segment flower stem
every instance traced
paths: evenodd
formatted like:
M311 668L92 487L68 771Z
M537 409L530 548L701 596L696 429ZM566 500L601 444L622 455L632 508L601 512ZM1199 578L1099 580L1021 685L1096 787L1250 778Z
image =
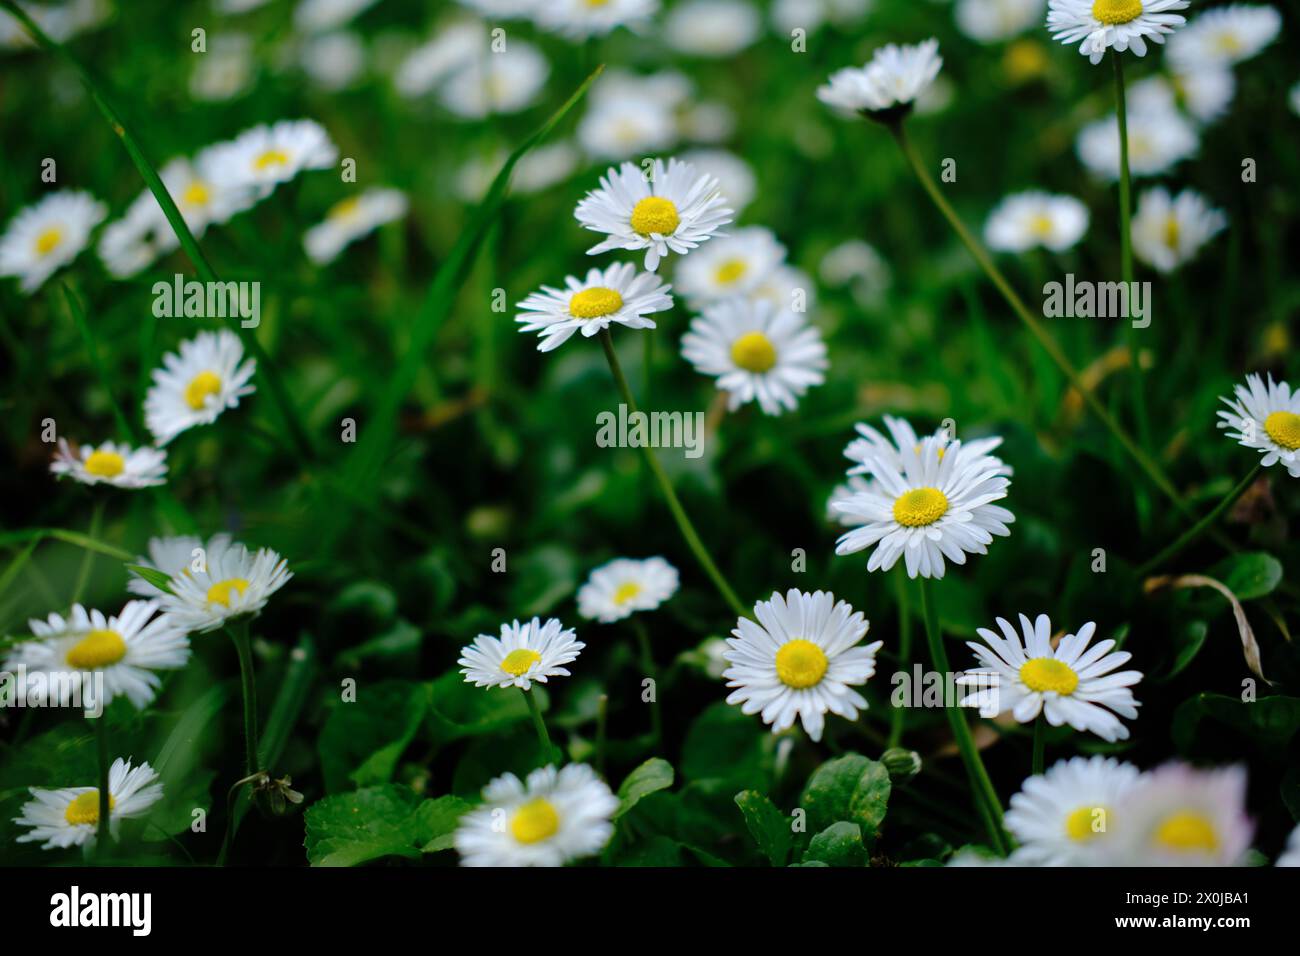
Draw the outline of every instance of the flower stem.
M597 773L603 776L605 771L605 760L607 733L608 695L603 693L598 696L597 707L597 723L595 749L595 760Z
M994 849L1004 857L1008 851L1008 841L1002 826L1002 807L974 741L964 713L956 703L945 701L945 710L955 741L965 767L976 802L984 819ZM937 618L937 611L925 579L920 581L921 608L933 667L946 677L951 671Z
M1253 484L1262 469L1262 465L1256 464L1248 474L1216 504L1214 508L1163 550L1138 568L1138 576L1145 576L1180 553L1214 525L1215 521Z
M521 688L520 689L525 699L540 743L543 749L545 761L549 762L552 751L552 744L539 706L531 690L525 691Z
M109 849L110 800L111 796L109 781L109 758L107 716L102 711L94 721L97 750L98 774L98 812L97 857L102 860L106 857Z
M735 592L722 574L702 541L680 502L661 464L650 447L642 445L641 450L686 543L723 598L738 616L748 616L748 612L741 603ZM637 406L617 357L609 329L605 328L598 334L618 390L629 411L635 413Z
M652 734L653 744L657 747L662 739L662 727L658 701L658 679L657 670L653 659L652 646L647 628L639 618L634 615L631 619L637 638L641 661L641 667L645 676L654 681L654 699L650 701Z
M260 768L258 754L257 702L254 666L247 620L239 620L228 626L228 631L234 643L240 666L243 706L245 753L245 771L247 775L256 774Z
M1044 768L1045 751L1046 721L1041 711L1035 721L1033 743L1032 771L1033 775L1042 775Z
M901 122L888 125L909 164L926 192L999 292L1052 360L1082 396L1090 409L1159 490L1184 514L1190 514L1189 508L1162 469L1128 434L1084 381L1059 344L1031 312L990 257L988 253L969 231L937 187L910 141Z
M88 548L83 555L77 578L75 583L72 604L80 603L86 588L95 559L95 552ZM106 500L103 495L96 495L87 537L92 540L97 540L99 536Z
M908 579L902 566L898 566L894 579L896 599L899 617L899 639L898 666L900 670L905 672L910 665L912 636L911 609L908 601L907 590ZM906 707L893 707L891 714L891 723L887 746L891 748L899 746L905 725Z
M1122 57L1117 50L1112 49L1110 56L1114 66L1115 88L1120 157L1119 210L1121 277L1127 288L1132 289L1134 270L1131 243L1131 177L1129 160L1125 87L1123 76ZM1130 321L1127 328L1127 335L1130 358L1133 412L1137 425L1138 441L1143 449L1150 447L1149 423L1147 413L1141 365L1137 342L1137 330Z

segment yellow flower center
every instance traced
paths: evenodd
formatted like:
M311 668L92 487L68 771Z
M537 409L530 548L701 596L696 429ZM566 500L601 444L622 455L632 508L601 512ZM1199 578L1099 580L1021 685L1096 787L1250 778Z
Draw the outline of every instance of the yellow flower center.
M232 578L214 584L209 588L206 597L208 603L218 603L229 608L231 604L231 598L232 590L240 595L244 594L250 584L247 580L239 578Z
M1171 249L1175 250L1179 247L1180 233L1181 231L1179 222L1176 216L1171 215L1166 220L1163 231L1165 244Z
M1300 415L1287 411L1277 411L1270 414L1264 421L1264 428L1269 437L1278 445L1289 450L1295 450L1300 448Z
M99 629L90 631L74 646L65 654L68 666L77 670L95 670L114 664L123 659L127 651L126 645L120 634L112 630Z
M1051 218L1044 214L1039 213L1033 217L1030 224L1030 230L1033 235L1040 238L1047 238L1051 236L1053 231L1053 222Z
M828 668L829 662L823 650L813 642L803 639L794 639L784 644L777 652L775 660L778 678L787 686L797 689L811 687L820 681Z
M551 837L558 831L560 822L558 813L550 802L542 798L537 798L517 808L510 821L511 833L518 842L525 844L533 844Z
M254 168L259 171L268 169L274 166L282 166L287 164L290 158L287 152L278 148L273 148L265 151L254 160Z
M924 487L906 492L897 498L893 507L893 514L896 521L906 527L918 527L931 525L944 516L949 508L949 501L941 490L931 487Z
M1235 54L1242 51L1243 45L1239 37L1235 34L1228 32L1223 32L1216 38L1215 43L1219 51L1228 54Z
M507 673L517 677L523 675L535 664L541 660L540 652L525 648L520 648L508 653L501 662L501 669Z
M1019 674L1022 681L1032 690L1038 692L1055 692L1061 695L1069 695L1075 690L1079 682L1079 677L1072 668L1058 660L1046 657L1029 659L1020 669Z
M634 598L643 590L642 586L637 582L631 580L620 585L616 590L613 596L614 603L621 605Z
M99 820L99 790L93 789L80 794L70 802L65 812L65 820L72 826L84 824L97 825ZM115 801L111 794L108 801L110 812L115 806Z
M616 312L624 306L621 294L616 290L604 287L594 287L574 294L570 300L569 311L571 316L581 319L587 319L606 316Z
M221 390L222 384L220 377L214 372L210 370L204 370L194 377L186 387L184 393L185 401L192 410L200 410L205 407L207 397L219 394Z
M590 8L600 8L606 6L611 0L585 0L585 5Z
M35 249L38 255L46 256L62 243L63 231L60 227L50 227L41 232L35 239Z
M723 262L717 269L715 273L715 280L721 285L732 285L744 276L748 268L746 261L742 259L736 258Z
M1173 814L1166 818L1155 831L1154 838L1155 842L1168 849L1179 851L1214 851L1219 843L1213 823L1200 812L1184 810Z
M1073 811L1066 819L1066 831L1070 839L1077 842L1089 841L1105 831L1106 821L1109 815L1109 811L1106 807L1083 806Z
M99 450L89 455L85 463L85 470L92 475L108 478L114 477L124 472L125 462L123 456L114 452Z
M734 363L741 368L754 373L764 373L776 364L777 354L774 346L769 338L762 332L754 331L741 336L732 344L731 357Z
M210 198L210 193L206 184L198 180L193 180L183 192L181 199L182 204L193 207L201 207L208 205Z
M653 234L670 235L676 230L680 222L677 208L671 200L658 196L650 196L639 201L633 209L630 219L630 224L634 231L643 236L648 236Z
M1007 75L1014 81L1022 81L1039 75L1045 72L1050 62L1043 47L1032 40L1021 40L1015 42L1007 49L1003 64Z
M336 203L327 214L327 218L334 220L345 220L355 216L359 209L360 205L360 197L354 196Z
M1096 0L1093 5L1092 11L1094 18L1104 24L1115 25L1129 23L1142 14L1144 8L1139 0Z

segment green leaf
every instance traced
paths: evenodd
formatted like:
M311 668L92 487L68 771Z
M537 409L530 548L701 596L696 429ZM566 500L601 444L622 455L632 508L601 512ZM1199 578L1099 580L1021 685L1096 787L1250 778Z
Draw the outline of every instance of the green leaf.
M133 564L127 564L126 568L150 584L167 594L172 594L170 577L157 569Z
M735 801L741 812L747 827L761 850L773 866L785 866L793 840L791 821L763 794L750 789L736 794Z
M419 825L429 838L422 848L423 853L432 853L451 848L453 844L454 833L461 816L472 809L472 804L465 800L455 796L448 795L424 802L417 811Z
M733 794L739 789L767 790L768 776L765 769L764 748L771 735L761 732L757 718L743 715L738 708L719 701L705 710L690 727L683 745L680 764L681 773L687 780L724 779L734 784L728 792Z
M1250 701L1224 695L1201 693L1183 702L1174 713L1172 735L1176 746L1180 753L1188 754L1203 736L1202 721L1209 719L1230 727L1256 746L1280 756L1300 728L1300 698L1277 695Z
M1159 683L1167 682L1185 669L1202 649L1208 634L1208 624L1203 620L1195 619L1183 622L1180 627L1174 628L1172 640L1176 649L1175 658L1168 672L1158 679Z
M465 737L476 736L492 733L519 721L529 719L528 706L522 693L516 688L480 688L466 682L460 671L448 671L429 686L429 723L436 741L443 744ZM535 684L530 692L536 695L543 713L547 710L547 698L542 687Z
M429 706L427 686L410 682L392 681L362 686L355 702L343 702L336 705L327 719L318 741L322 770L328 791L336 792L354 785L362 787L387 781L391 778L401 754L415 737L425 718Z
M801 805L807 813L810 830L819 831L838 821L858 822L869 839L874 839L875 832L885 816L891 787L887 770L879 763L857 754L847 754L823 764L812 774L804 790Z
M862 831L858 824L845 821L838 821L813 836L802 862L822 862L829 866L846 867L860 867L868 864L869 858L862 841Z
M1208 572L1209 576L1218 580L1234 593L1240 602L1264 597L1273 592L1284 577L1282 565L1272 555L1262 552L1249 552L1230 556L1216 565Z
M661 758L650 758L631 772L624 780L618 790L620 805L614 815L614 819L621 817L646 796L657 791L670 788L674 781L674 771L671 764Z
M408 787L386 784L326 797L309 807L305 815L307 857L312 866L352 866L389 856L417 859L421 853L443 848L443 843L468 805L454 796L424 801Z

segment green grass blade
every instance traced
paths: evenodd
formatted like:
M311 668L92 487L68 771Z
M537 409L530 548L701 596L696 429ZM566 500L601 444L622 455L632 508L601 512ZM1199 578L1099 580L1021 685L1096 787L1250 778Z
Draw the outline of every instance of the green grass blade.
M95 338L90 327L86 313L77 296L69 284L64 283L63 290L70 313L82 336L92 366L106 394L122 440L140 445L140 437L123 410L116 398L108 376Z

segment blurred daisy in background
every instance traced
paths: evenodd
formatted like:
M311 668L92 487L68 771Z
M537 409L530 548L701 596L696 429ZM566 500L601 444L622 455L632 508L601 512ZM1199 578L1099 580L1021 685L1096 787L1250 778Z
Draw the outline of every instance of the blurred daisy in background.
M0 276L19 278L22 292L29 294L37 290L51 275L74 260L88 245L91 232L107 217L107 207L87 192L63 190L47 195L35 203L22 209L10 222L0 240Z
M856 303L863 307L876 307L884 301L884 294L893 281L891 271L885 260L875 248L864 240L852 239L836 245L826 252L819 264L819 275L826 284L832 286L848 286Z
M1169 41L1168 60L1174 67L1190 72L1214 67L1229 68L1255 56L1276 39L1281 32L1282 17L1275 8L1265 5L1232 4L1203 11L1195 17Z
M429 39L410 51L400 60L393 76L394 87L401 96L408 98L420 97L432 92L444 81L461 67L489 53L487 28L480 21L466 18L446 23Z
M301 45L298 51L298 63L303 72L322 90L334 92L350 87L364 74L366 67L366 47L364 41L355 33L348 31L336 31L308 37Z
M835 501L857 494L871 493L873 487L870 480L858 474L852 474L847 477L846 481L834 486L826 502L826 509L827 519L830 523L851 526L857 523L854 518L838 510L835 506Z
M344 25L366 10L375 5L380 0L299 0L294 10L294 25L298 30L306 32L320 32L332 30Z
M541 0L533 6L533 16L538 26L544 30L558 33L572 40L583 40L589 37L607 34L620 26L638 30L659 10L659 0L558 0Z
M655 320L645 317L651 313L664 311L672 308L671 286L661 283L656 275L646 272L639 273L632 263L619 263L606 268L589 270L584 280L568 275L563 290L547 286L525 298L517 306L520 311L516 318L522 333L537 331L542 338L537 350L547 352L558 347L579 331L588 338L615 323L634 329L656 328Z
M518 160L512 172L509 183L510 195L527 195L539 192L569 179L579 164L581 154L570 142L560 141L533 149ZM455 178L455 194L467 202L478 202L485 196L496 176L508 158L508 154L503 148L489 156L475 155L461 166Z
M1288 95L1289 103L1292 111L1300 116L1300 83L1296 83L1291 89Z
M117 616L105 616L102 612L75 604L67 618L51 613L45 621L29 620L29 627L35 639L14 644L4 668L11 673L17 666L64 679L49 685L65 687L69 698L58 701L65 707L78 693L85 712L96 713L116 698L125 696L138 711L153 701L162 682L155 671L181 669L189 661L190 645L186 632L166 613L155 616L160 607L157 600L129 600ZM98 679L102 675L103 699L98 698Z
M62 43L105 22L113 11L108 0L62 0L58 4L30 2L19 4L41 30L57 42ZM13 16L0 17L0 49L22 48L32 46L33 42L24 27Z
M729 136L734 124L734 117L729 109L719 102L702 99L696 92L693 81L674 69L641 75L622 70L613 70L599 77L590 91L588 108L579 125L578 140L592 156L609 159L638 157L667 150L683 139L698 142L717 142Z
M1186 22L1184 17L1174 12L1188 8L1188 0L1049 0L1047 26L1054 39L1068 45L1078 42L1080 53L1089 57L1093 65L1100 63L1107 49L1113 48L1117 53L1130 50L1138 57L1145 56L1148 40L1158 44L1166 42L1164 38Z
M734 411L747 402L757 401L764 414L775 415L794 410L808 387L822 384L828 364L827 349L819 331L803 315L777 308L767 301L734 297L718 301L706 307L702 315L694 319L682 341L682 355L699 373L716 377L716 386L728 394L728 408Z
M490 115L515 113L526 108L536 101L550 73L549 63L538 48L522 41L512 41L504 51L490 53L474 59L455 70L438 91L438 101L450 112L464 119L482 119Z
M712 177L718 181L720 194L725 197L728 204L737 215L753 200L757 191L757 178L752 168L744 159L724 149L705 148L687 151L680 156L681 160L693 166L703 175Z
M1046 0L957 0L954 10L955 21L960 30L969 37L983 43L993 43L1009 39L1041 23Z
M843 28L856 26L874 6L874 0L773 0L770 13L773 24L778 33L788 36L796 29L805 30L809 36L827 24Z
M657 158L647 174L631 162L624 162L616 169L611 168L601 179L599 188L588 192L576 207L575 217L585 229L608 234L608 238L589 249L587 254L594 255L617 249L645 250L645 268L652 273L669 252L684 255L715 235L719 228L732 221L732 211L720 193L718 181L710 176L698 174L693 167L674 158L665 163Z
M558 619L549 619L543 624L538 617L522 624L518 620L501 625L499 638L483 634L478 635L472 644L462 648L459 663L466 682L481 687L518 687L525 691L530 689L533 682L547 683L550 677L571 675L564 665L576 660L585 644L577 640L574 629L564 627Z
M1275 866L1282 867L1300 867L1300 824L1291 833L1284 851L1275 862Z
M244 359L243 345L235 333L224 329L217 332L202 332L193 339L182 342L177 353L168 353L163 356L163 367L152 372L153 384L147 392L144 407L146 425L159 446L165 445L182 432L194 426L212 424L226 409L238 407L240 399L256 391L250 381L257 365L253 358Z
M289 181L303 171L330 168L338 161L338 150L323 127L313 120L284 120L271 125L259 125L243 132L233 140L214 148L211 158L211 175L219 188L255 188L260 198L268 197L279 184Z
M890 44L875 51L870 61L862 68L843 68L830 75L828 83L817 89L817 98L829 106L853 113L890 113L909 108L933 83L943 64L938 52L938 40L933 38L916 45L904 46Z
M134 564L158 571L170 579L180 576L188 576L206 567L206 554L213 549L224 550L230 547L230 536L226 534L216 534L207 545L200 536L151 537L147 546L148 556L139 556ZM130 576L127 583L127 591L146 597L160 597L166 593L134 571L128 568Z
M1200 124L1210 123L1226 114L1235 93L1236 83L1234 75L1228 69L1198 68L1190 72L1171 74L1169 78L1158 75L1148 77L1132 85L1128 91L1128 108L1136 113L1175 112L1181 107Z
M613 560L593 570L588 579L577 592L578 610L582 617L609 623L629 617L633 612L654 610L676 593L679 585L678 570L660 556L641 560L624 558Z
M762 32L761 18L754 6L744 0L686 0L672 7L665 20L663 31L666 42L676 51L693 56L717 58L734 56L754 43Z
M1010 808L1004 819L1007 829L1020 845L1016 855L1018 863L1029 866L1096 866L1104 859L1105 848L1119 840L1115 830L1124 827L1124 803L1139 778L1138 768L1113 758L1096 755L1059 761L1042 774L1029 777L1010 801Z
M875 656L883 642L860 645L870 626L864 615L828 592L807 593L791 588L784 597L778 592L754 605L754 620L742 616L727 642L729 649L724 655L731 665L723 674L732 690L725 702L740 706L744 714L758 713L775 734L789 729L797 718L812 741L821 740L827 711L853 722L861 709L867 709L867 700L852 687L863 684L875 673Z
M1191 189L1185 189L1174 198L1162 186L1146 190L1139 198L1136 213L1132 221L1132 243L1135 256L1159 272L1168 273L1192 259L1207 242L1227 226L1227 217L1222 211L1212 208L1203 196Z
M490 19L502 19L523 18L531 16L536 7L540 4L541 0L457 0L461 5L477 12Z
M1008 524L1014 521L1014 514L992 503L1006 497L1010 482L1006 465L999 458L983 453L983 446L968 448L962 442L933 435L919 440L916 448L899 448L897 461L879 453L863 461L873 481L871 491L856 493L833 504L855 527L838 538L836 553L841 556L872 548L867 571L889 570L902 556L909 577L943 578L946 559L961 566L969 554L985 554L994 536L1009 536Z
M961 699L960 706L979 708L982 714L1009 713L1020 723L1033 722L1041 712L1052 727L1068 725L1082 732L1091 732L1111 743L1129 738L1129 731L1119 718L1135 719L1139 705L1130 688L1142 680L1143 674L1134 670L1114 672L1132 658L1128 652L1114 651L1115 640L1104 640L1087 648L1096 630L1094 622L1085 623L1076 634L1065 634L1054 649L1049 618L1041 613L1033 623L1022 613L1019 617L1024 642L1012 624L1001 617L996 620L1006 640L987 628L978 628L978 633L987 643L966 642L984 667L966 670L956 684L981 688Z
M461 817L453 840L463 866L513 867L532 866L559 867L570 861L600 852L615 831L611 819L620 803L605 783L586 764L570 764L557 771L553 764L532 771L523 783L511 772L494 779L482 790L483 805Z
M166 453L153 447L132 448L129 444L107 441L99 445L81 444L74 450L65 439L60 438L49 470L58 477L68 476L86 485L106 484L125 489L137 489L165 484L167 471Z
M41 849L57 849L96 844L99 819L99 790L95 787L75 787L56 789L30 787L29 791L33 799L25 804L14 822L32 829L15 838L17 842L44 841ZM158 780L158 774L145 762L132 769L130 758L116 758L109 770L109 832L114 839L118 838L121 820L143 817L163 798L163 786Z
M1170 763L1145 773L1126 796L1117 840L1106 842L1105 853L1107 865L1148 866L1243 866L1255 828L1246 812L1246 770L1239 766L1202 770L1180 763Z
M747 296L753 301L765 301L770 303L778 310L785 310L803 314L809 311L815 306L816 292L813 281L810 276L801 270L785 264L781 264L767 274Z
M1087 231L1089 220L1088 208L1077 198L1038 191L1026 191L1008 196L992 211L985 225L985 241L993 250L1020 253L1038 246L1059 253L1075 246Z
M1130 172L1133 177L1164 174L1178 163L1194 155L1199 147L1199 139L1195 127L1173 110L1129 111L1127 121ZM1090 171L1110 180L1118 180L1120 173L1118 120L1112 115L1084 126L1075 142L1079 158Z
M676 120L672 112L661 104L643 98L614 103L594 104L584 115L578 126L577 139L591 156L604 159L618 159L670 149L678 141L679 133Z
M266 5L271 0L214 0L214 8L216 12L224 14L237 14L251 11Z
M251 38L243 33L223 32L212 37L204 54L195 58L195 64L189 80L189 92L196 101L219 102L230 100L250 90L254 81L256 69Z
M187 632L210 632L236 618L259 613L272 595L285 585L293 576L278 553L268 548L260 548L256 552L219 534L209 541L202 570L194 571L192 564L188 572L171 578L172 593L162 596L163 609Z
M689 298L693 308L698 308L716 300L737 295L747 296L755 291L763 280L784 263L786 250L769 229L761 226L750 226L734 230L726 236L719 237L695 254L682 260L675 273L678 291Z
M346 246L384 224L395 221L405 216L409 205L407 198L401 191L387 188L369 188L359 195L342 200L331 208L322 222L306 230L303 239L305 250L313 262L319 265L333 261Z
M1261 452L1261 466L1269 467L1280 462L1292 477L1300 477L1300 391L1293 392L1285 381L1275 383L1270 373L1266 382L1257 374L1249 374L1244 385L1236 385L1233 398L1220 398L1229 409L1216 412L1220 420L1216 425L1243 446Z

